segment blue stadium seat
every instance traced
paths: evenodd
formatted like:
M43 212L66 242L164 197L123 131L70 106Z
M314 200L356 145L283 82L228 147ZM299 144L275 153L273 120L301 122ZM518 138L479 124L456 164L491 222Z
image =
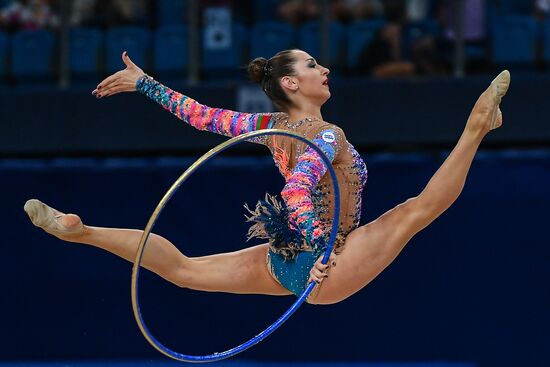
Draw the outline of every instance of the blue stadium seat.
M497 2L495 2L500 9L501 15L522 15L531 16L534 11L534 1L530 0L500 0Z
M548 20L545 20L542 27L543 37L543 58L546 63L550 63L550 19L546 19Z
M156 0L157 22L159 26L168 25L178 24L180 25L186 22L187 12L187 7L188 5L186 0Z
M255 22L262 21L274 21L278 18L277 13L278 15L278 7L281 2L280 0L253 0L253 8L254 20Z
M205 32L203 28L202 62L202 67L206 77L221 77L236 76L235 72L237 68L242 66L244 62L244 55L247 38L246 33L246 28L240 24L233 24L232 29L232 45L225 49L208 49L205 44Z
M56 38L52 32L44 30L36 30L32 31L26 30L15 32L11 40L11 50L12 54L11 61L11 73L16 79L23 80L46 80L54 77L53 61L55 54Z
M93 28L77 27L70 30L70 50L69 67L72 74L78 76L97 76L100 72L101 59L104 46L104 36L102 31L98 28Z
M362 52L372 40L377 30L378 30L384 26L385 22L381 20L374 20L370 21L362 21L351 24L347 30L347 59L346 66L351 69L353 69L357 67L359 61L359 57Z
M157 75L172 75L176 76L178 74L182 75L184 71L188 66L188 34L186 26L180 25L169 25L158 28L155 32L154 37L154 58L153 69Z
M0 80L3 79L6 73L7 56L8 44L8 37L5 33L1 32L0 33Z
M533 65L535 58L535 48L538 30L536 21L530 16L504 16L497 20L492 24L491 43L492 58L494 63L499 65L522 64L529 64Z
M282 22L269 21L267 22L259 22L254 25L251 30L250 51L250 56L252 59L260 56L269 58L280 51L292 48L295 43L295 35L294 28L289 24Z
M310 21L312 22L307 22L298 29L298 44L299 48L307 52L315 58L316 58L318 62L323 62L320 58L321 54L321 30L319 21ZM342 54L345 38L345 29L342 24L335 22L331 22L329 26L329 57L330 65L324 65L326 66L335 67L337 68L343 65L342 58Z
M106 64L107 72L111 73L120 70L124 66L121 60L121 53L126 50L132 61L145 70L148 66L147 57L149 50L151 38L151 33L148 28L127 26L128 27L115 27L108 30L106 38Z

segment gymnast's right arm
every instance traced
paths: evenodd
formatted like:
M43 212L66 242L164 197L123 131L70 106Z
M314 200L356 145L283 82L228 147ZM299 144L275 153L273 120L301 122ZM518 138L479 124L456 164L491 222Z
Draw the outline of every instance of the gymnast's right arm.
M203 105L189 97L184 95L165 86L147 75L144 75L137 80L136 87L137 91L147 96L158 103L180 119L199 130L212 132L231 137L240 135L249 132L261 129L271 128L274 121L273 114L269 113L256 114L237 112L219 108L213 108Z
M218 108L211 108L201 104L189 97L168 88L145 74L142 69L133 63L125 51L121 56L126 67L103 80L92 93L99 98L110 96L122 92L129 92L138 91L152 99L179 118L199 130L208 131L232 137L256 130L271 128L275 120L275 115L271 113L254 114L237 112ZM255 138L250 140L260 142Z

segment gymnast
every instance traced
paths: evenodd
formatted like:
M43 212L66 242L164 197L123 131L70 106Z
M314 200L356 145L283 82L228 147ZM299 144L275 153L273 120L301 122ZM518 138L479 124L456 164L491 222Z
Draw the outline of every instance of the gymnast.
M267 194L253 209L247 207L251 226L247 237L264 239L266 243L237 251L200 257L186 257L168 240L156 234L150 236L142 258L142 266L180 287L211 292L226 292L239 294L300 295L310 282L317 282L306 302L313 304L332 304L344 300L367 285L392 262L412 237L441 215L458 198L477 149L488 132L503 125L499 105L509 86L510 76L508 71L502 71L476 101L457 145L418 196L410 198L368 224L360 226L361 197L367 178L367 170L365 164L340 127L322 120L321 108L331 95L329 88L329 71L303 50L293 49L279 52L270 59L256 58L248 64L248 73L252 80L258 83L280 112L250 114L204 106L191 98L168 88L146 74L123 52L122 59L126 67L103 80L92 93L98 99L124 92L139 91L196 129L232 136L260 129L275 128L294 132L313 141L331 161L337 176L341 194L340 222L333 252L326 266L321 263L332 223L333 190L327 168L316 152L305 144L287 136L265 136L253 138L255 142L268 147L285 182L279 198ZM62 213L33 198L27 202L24 208L34 225L64 241L86 244L98 247L133 262L143 230L92 227L84 224L78 215Z

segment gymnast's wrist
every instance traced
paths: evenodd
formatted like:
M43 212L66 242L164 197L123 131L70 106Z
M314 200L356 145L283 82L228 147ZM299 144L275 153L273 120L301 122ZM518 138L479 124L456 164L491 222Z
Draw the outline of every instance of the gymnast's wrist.
M153 79L152 77L147 74L143 74L143 75L139 77L136 81L136 91L137 91L143 94L147 94L147 91L151 89L154 85L158 83L158 82Z

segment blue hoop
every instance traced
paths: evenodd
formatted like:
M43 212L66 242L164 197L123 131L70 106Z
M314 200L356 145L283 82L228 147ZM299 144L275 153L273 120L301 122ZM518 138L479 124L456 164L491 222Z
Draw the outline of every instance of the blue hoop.
M340 208L340 194L337 179L331 162L315 143L297 134L283 130L273 129L266 129L251 132L234 137L210 150L191 165L175 182L160 201L149 220L141 238L132 270L131 292L133 311L138 325L144 336L151 345L163 354L178 361L191 362L212 362L231 357L255 345L267 337L279 327L293 314L309 295L315 286L315 281L309 284L302 294L286 312L270 326L247 342L224 352L201 356L187 355L175 352L161 344L151 333L143 321L138 300L138 281L140 265L146 242L156 221L166 204L174 193L191 174L210 159L222 151L245 140L261 136L278 135L292 137L307 144L318 153L323 160L331 175L334 191L334 217L328 245L321 263L326 264L332 251L338 228Z

